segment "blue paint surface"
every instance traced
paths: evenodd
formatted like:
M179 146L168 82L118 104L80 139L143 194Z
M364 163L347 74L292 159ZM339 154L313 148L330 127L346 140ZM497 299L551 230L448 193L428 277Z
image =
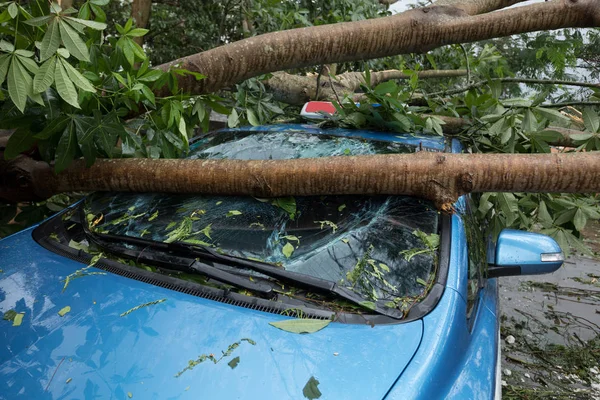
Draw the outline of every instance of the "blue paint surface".
M11 322L0 320L0 398L45 399L109 399L125 399L127 391L141 399L303 399L302 388L313 375L318 380L323 399L382 398L416 351L422 334L422 322L382 326L332 324L317 333L306 335L288 333L268 325L285 317L228 305L153 286L113 274L87 276L73 280L63 293L63 278L85 266L45 250L32 241L29 230L0 241L0 257L4 272L0 274L0 312L13 310L26 313L21 326L13 327ZM173 376L202 354L218 356L230 345L244 338L255 340L256 346L243 341L231 355L217 364L207 361L177 377ZM165 302L139 309L124 317L119 315L137 305L165 298ZM65 306L71 306L71 312L62 317L56 313ZM227 363L239 355L239 365L232 370Z

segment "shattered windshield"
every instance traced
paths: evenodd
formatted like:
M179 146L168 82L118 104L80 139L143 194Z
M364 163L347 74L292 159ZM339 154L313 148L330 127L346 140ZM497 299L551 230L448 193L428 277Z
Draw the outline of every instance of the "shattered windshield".
M273 264L288 270L336 282L360 294L367 302L384 301L387 307L403 308L409 299L418 300L433 283L437 262L438 234L438 213L432 204L425 200L402 196L327 196L272 198L267 199L244 196L220 196L108 193L96 193L86 199L85 211L93 231L166 242L184 242L211 247L225 254ZM415 148L396 142L371 141L355 138L308 134L297 131L264 132L234 131L209 135L192 146L190 158L251 159L280 159L415 152Z

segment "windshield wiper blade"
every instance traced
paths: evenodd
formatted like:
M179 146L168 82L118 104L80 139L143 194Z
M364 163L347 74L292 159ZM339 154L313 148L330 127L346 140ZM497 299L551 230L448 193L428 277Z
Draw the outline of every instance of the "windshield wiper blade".
M90 232L86 225L82 224L86 233L93 239L125 243L168 251L182 252L196 256L204 261L211 261L229 266L235 266L252 270L258 272L285 283L308 290L336 296L374 312L396 319L404 319L404 313L397 309L389 308L379 304L365 300L362 296L348 288L336 285L338 284L332 281L278 268L266 263L219 253L208 247L179 241L168 243L134 237ZM219 269L213 266L208 266L236 278L243 279L245 285L256 283ZM270 293L273 289L267 285L269 291L262 291L264 293ZM248 290L261 291L257 288L247 288ZM122 252L122 245L116 252Z
M250 281L247 277L239 276L223 270L215 266L200 262L193 258L179 256L162 252L156 250L171 250L161 245L162 243L142 239L141 241L134 238L92 233L84 225L84 230L88 238L97 245L111 252L122 255L128 258L154 265L162 266L169 269L184 272L198 273L217 281L244 289L267 295L273 294L273 289L270 285L258 282ZM142 246L142 250L134 250L125 248L121 245L115 244L115 237L119 242Z
M217 252L209 247L183 242L172 242L167 245L173 250L187 251L204 259L223 263L229 266L235 266L250 269L294 286L327 294L332 294L340 297L348 301L361 306L375 312L397 319L404 319L404 313L399 310L386 307L373 302L366 301L362 296L348 288L336 285L338 284L332 281L278 268L266 263L228 255Z

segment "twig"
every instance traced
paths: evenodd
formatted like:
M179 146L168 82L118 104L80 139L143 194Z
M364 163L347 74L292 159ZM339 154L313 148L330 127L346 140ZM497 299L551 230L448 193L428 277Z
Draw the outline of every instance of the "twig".
M471 80L471 73L469 60L468 55L468 53L464 45L463 44L459 44L459 45L463 52L465 57L467 74L467 84L470 84Z
M339 107L343 107L342 101L341 101L339 96L333 84L333 83L331 75L332 74L328 74L330 84L331 88L335 95L339 105L341 106Z
M55 369L53 374L52 374L51 378L48 383L45 389L45 391L47 391L57 371L65 359L65 357L62 358L62 359Z

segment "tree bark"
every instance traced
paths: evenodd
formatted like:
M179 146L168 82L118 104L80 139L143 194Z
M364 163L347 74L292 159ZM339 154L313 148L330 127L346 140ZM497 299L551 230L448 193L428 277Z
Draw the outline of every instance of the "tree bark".
M197 94L210 93L254 76L271 72L314 65L363 60L401 54L425 52L443 45L476 41L527 32L574 27L594 27L600 25L600 2L596 0L556 0L479 15L473 15L516 3L516 0L476 0L457 2L446 0L452 5L437 5L408 11L392 16L377 19L296 29L266 34L246 39L173 61L158 67L165 70L175 65L200 73L208 77L199 81L191 76L182 77L179 83L182 90Z
M169 160L138 159L99 160L88 169L83 160L79 160L62 173L55 175L47 164L22 158L13 163L19 168L12 167L13 180L22 183L29 182L31 194L45 199L52 194L69 191L116 191L248 195L264 197L352 194L385 194L418 196L432 200L440 208L445 209L461 195L472 192L568 192L591 193L600 191L600 153L526 154L454 154L423 152L412 154L330 157L311 159L269 160Z
M133 0L132 5L131 16L135 22L136 26L139 28L146 28L148 25L150 17L152 4L152 0ZM138 45L142 46L144 41L144 36L134 37L133 39Z
M290 74L283 72L274 72L272 77L263 82L275 99L288 104L301 105L309 101L317 99L317 86L318 88L318 100L335 101L337 95L342 97L352 95L359 89L361 84L365 84L363 72L347 72L336 76L330 80L328 74L321 74L320 82L317 82L317 74L303 76ZM407 79L411 77L399 70L371 71L371 86L390 80L399 79ZM418 79L461 77L467 74L466 70L427 70L417 72Z

